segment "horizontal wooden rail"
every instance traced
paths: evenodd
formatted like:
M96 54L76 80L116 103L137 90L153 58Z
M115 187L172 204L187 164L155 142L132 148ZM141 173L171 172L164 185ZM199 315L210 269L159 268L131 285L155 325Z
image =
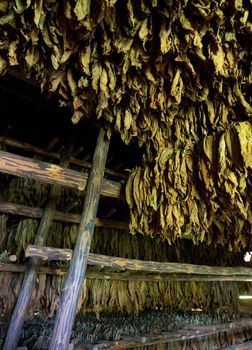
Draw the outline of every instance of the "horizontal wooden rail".
M210 281L241 282L252 282L252 276L248 276L244 275L242 276L236 275L224 276L212 275L170 274L163 274L139 272L126 271L114 272L103 271L93 270L89 268L87 270L87 278L92 279L110 280L131 281L147 281L151 282L164 281L172 281L176 282L191 281L206 282ZM26 269L26 265L13 263L0 262L0 272L24 273ZM67 274L67 268L60 267L44 266L40 266L38 272L44 274L60 276L63 276Z
M162 273L174 273L204 275L213 275L226 276L235 275L239 276L243 275L252 276L252 269L244 267L223 267L178 263L162 262L146 261L130 259L93 254L90 253L88 259L88 264L101 267L109 267L121 270L127 270ZM26 257L30 256L37 257L47 260L70 260L72 256L72 250L56 248L44 247L33 245L28 245L25 253Z
M32 145L28 143L1 136L0 137L0 143L2 143L11 147L21 149L39 155L47 157L54 159L60 159L60 154L56 152L50 151L46 149ZM70 159L70 163L86 168L91 168L91 163L89 163L89 162L71 157ZM127 176L111 169L105 169L106 174L121 178L126 178Z
M7 202L0 202L0 213L11 214L34 218L42 218L43 208L35 208L28 206ZM128 223L114 220L102 219L95 219L95 226L98 227L114 228L115 229L128 230ZM80 224L80 215L78 214L65 213L57 211L56 212L53 220L58 221L71 223L75 223Z
M88 175L69 169L61 167L57 165L44 162L13 154L8 152L0 151L0 172L23 177L27 177L34 180L55 185L60 185L80 190L85 190L87 183ZM102 183L101 194L105 196L117 198L122 197L121 194L122 188L121 184L110 180L103 179Z

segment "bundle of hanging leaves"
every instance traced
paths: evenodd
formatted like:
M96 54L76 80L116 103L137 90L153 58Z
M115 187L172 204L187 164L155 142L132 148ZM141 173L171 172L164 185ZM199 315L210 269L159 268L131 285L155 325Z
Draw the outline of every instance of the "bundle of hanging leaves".
M74 123L85 117L101 118L109 133L119 132L124 142L137 141L144 149L143 165L133 171L127 184L126 193L131 212L131 233L140 232L153 236L157 234L171 242L180 237L189 236L196 241L205 240L210 243L217 239L221 243L230 242L230 249L239 249L250 243L251 229L251 150L251 118L252 110L249 92L252 81L251 50L251 0L218 1L192 0L145 0L141 1L125 0L67 0L63 2L54 0L3 0L0 5L0 73L4 75L10 67L20 67L26 74L38 80L44 88L59 94L61 105L69 105L73 111L72 119Z
M159 238L152 239L151 237L138 234L132 236L128 231L116 229L99 227L95 227L95 231L91 246L91 252L101 254L126 258L150 261L171 261L181 263L188 263L208 265L231 266L241 266L245 264L243 256L247 250L247 246L242 252L230 252L227 245L223 250L223 246L216 240L214 249L205 242L201 242L196 246L191 240L183 239L178 240L171 245L167 242ZM0 253L5 251L11 254L16 254L19 262L24 262L24 252L28 244L33 244L35 239L40 219L38 219L2 214L0 217ZM0 174L1 182L6 185L0 188L0 198L4 201L42 208L46 205L50 186L39 183L29 179ZM48 233L47 239L45 245L53 247L66 248L73 249L76 241L79 225L65 222L53 221ZM58 199L57 210L67 213L74 213L81 214L84 198L83 192L66 188L62 188L61 192Z
M147 309L151 310L160 309L167 309L176 312L187 312L194 308L202 308L206 313L224 312L228 314L239 314L239 295L249 293L249 284L240 282L196 282L192 281L180 282L174 282L162 280L158 281L145 281L139 280L125 281L87 278L84 283L79 301L78 311L83 312L94 312L99 313L107 311L124 311L135 314ZM64 285L64 276L47 275L40 273L31 299L27 316L28 319L33 319L35 314L39 314L50 318L54 316L60 300L60 296ZM0 280L2 287L0 294L0 304L1 316L0 320L9 318L14 307L22 282L22 274L17 274L4 272L0 274Z
M203 307L206 312L213 312L224 305L230 313L238 310L238 295L243 294L249 291L249 283L223 282L172 282L163 280L157 281L132 280L128 281L100 279L89 276L83 286L79 307L80 311L84 310L100 312L105 311L117 311L138 312L145 309L166 308L173 310L189 310L196 307ZM238 254L225 250L218 244L214 250L204 244L196 246L189 240L179 240L171 246L166 242L138 234L132 237L127 231L96 227L90 251L97 254L104 254L128 258L155 261L168 261L220 265L230 264L241 265L243 261L243 254ZM39 219L21 217L2 214L0 218L0 262L6 258L6 254L16 254L18 263L25 263L24 252L28 244L33 244L39 224ZM11 202L27 205L31 204L35 207L45 207L50 187L28 179L2 175L2 180L6 185L5 189L1 188L1 199ZM60 296L63 286L64 276L49 275L40 272L29 308L29 318L34 318L34 312L53 317L58 305ZM0 277L2 288L0 294L0 320L9 316L13 308L23 279L22 274L1 272ZM79 225L54 221L51 225L45 245L55 247L73 248L76 240ZM83 202L83 193L62 189L57 209L67 212L81 212L81 202ZM60 268L67 268L66 263L44 262L43 264ZM106 274L107 270L101 269L102 274Z

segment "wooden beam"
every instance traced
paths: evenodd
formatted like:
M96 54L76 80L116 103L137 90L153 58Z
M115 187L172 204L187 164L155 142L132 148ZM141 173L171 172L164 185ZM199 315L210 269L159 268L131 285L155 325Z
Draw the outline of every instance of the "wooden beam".
M69 271L65 283L57 312L52 339L49 348L51 350L67 350L75 317L79 298L82 289L86 271L88 254L89 254L94 227L102 185L102 180L104 173L105 166L109 145L109 141L106 137L105 130L101 128L99 134L93 159L91 171L88 180L87 190L85 198L82 216L78 234Z
M128 270L161 273L177 273L186 274L230 276L235 275L240 276L244 275L248 276L252 276L252 269L245 267L230 267L212 266L189 264L181 263L163 262L145 261L132 259L128 259L103 255L99 255L90 253L88 257L88 264L101 267L109 267L121 270ZM27 257L32 256L36 256L46 260L71 260L72 249L64 249L44 247L33 245L28 245L25 254Z
M59 160L60 158L60 154L56 152L51 151L52 148L57 140L59 139L55 138L51 141L46 149L39 147L33 145L25 142L23 142L13 139L1 136L0 137L0 143L2 143L11 147L21 149L30 152L34 153L34 154ZM72 156L70 160L70 163L86 168L90 169L91 168L91 164L87 161L78 159L73 156ZM105 174L106 174L121 178L125 178L128 176L116 171L115 171L111 169L105 169ZM78 155L77 151L83 150L83 147L80 147L79 149L75 151L75 155Z
M60 185L80 190L86 190L88 175L72 170L61 167L57 165L44 162L16 155L8 152L0 151L0 172L23 177L27 177L34 180L55 185ZM121 192L122 188L121 184L110 180L103 179L101 189L101 195L110 197L119 198L121 197Z
M28 206L14 203L6 202L0 202L0 213L24 216L28 217L37 218L41 218L43 212L43 208L35 208ZM114 220L102 219L96 218L95 223L95 227L103 227L116 229L128 231L129 228L128 223ZM56 211L53 220L58 221L71 223L75 223L79 224L81 219L81 215L77 214L65 213Z
M204 282L208 281L235 282L252 282L252 276L242 275L232 275L226 276L220 275L212 275L172 274L164 274L166 273L159 274L155 273L155 274L140 272L125 271L113 272L93 270L88 267L86 277L90 279L112 280L131 281L164 281L172 281L176 282L185 281L198 281ZM23 273L26 269L26 265L2 262L0 262L0 272L4 272ZM67 275L67 268L63 268L47 266L39 266L38 273L61 276Z

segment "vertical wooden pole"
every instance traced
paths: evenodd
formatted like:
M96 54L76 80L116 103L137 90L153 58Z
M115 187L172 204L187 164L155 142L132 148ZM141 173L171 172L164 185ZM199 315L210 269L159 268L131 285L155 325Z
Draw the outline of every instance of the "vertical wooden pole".
M33 290L34 290L36 281L37 273L37 268L40 262L40 258L29 258L27 266L21 287L11 320L10 320L3 350L16 350L21 334L26 315L26 312L32 297ZM51 225L56 212L57 201L61 191L61 186L55 186L50 189L49 197L40 222L35 238L34 242L39 245L44 245L49 229ZM72 146L70 146L66 153L62 156L61 163L68 167Z
M32 297L35 286L37 273L36 273L40 258L29 258L28 263L23 280L16 304L9 324L4 346L3 349L6 350L16 350L21 334L26 315L26 312ZM51 188L49 199L40 222L38 230L36 234L35 242L40 245L44 242L48 231L52 222L54 215L56 211L56 205L58 194L60 190L59 186Z
M87 190L77 239L73 254L72 260L62 293L60 302L56 317L52 338L49 349L52 350L67 350L68 348L72 329L76 313L80 293L82 289L86 271L88 255L89 253L99 201L101 185L103 177L109 144L109 141L106 137L105 132L101 127L99 134L93 159L91 171L88 179Z

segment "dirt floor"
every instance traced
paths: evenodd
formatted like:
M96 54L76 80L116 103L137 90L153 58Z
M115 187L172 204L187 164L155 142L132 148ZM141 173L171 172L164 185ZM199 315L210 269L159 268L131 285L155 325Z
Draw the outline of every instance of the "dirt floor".
M155 311L143 312L137 315L131 315L120 313L103 314L97 315L93 314L79 315L77 316L71 338L73 342L80 340L86 343L93 343L100 340L112 341L121 339L122 335L127 335L131 336L145 334L159 334L163 332L175 331L188 328L188 326L203 326L230 322L236 319L238 315L230 314L219 314L211 315L200 312L182 313L176 314L166 310L157 310ZM27 347L34 350L47 349L53 329L53 320L44 320L37 318L32 321L27 321L23 329L21 339L19 345ZM5 335L7 328L7 322L0 324L0 348L2 348Z

